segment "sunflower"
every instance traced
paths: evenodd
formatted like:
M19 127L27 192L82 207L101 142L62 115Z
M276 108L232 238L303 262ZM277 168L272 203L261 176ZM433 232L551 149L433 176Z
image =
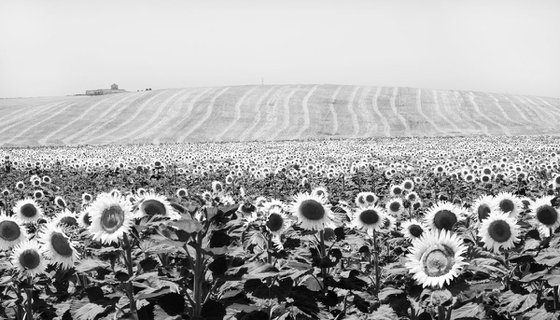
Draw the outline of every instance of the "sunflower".
M105 244L110 244L118 241L124 234L128 232L132 222L131 204L126 201L121 197L117 197L109 194L100 194L88 209L91 221L91 225L89 226L89 230L92 235L94 240L99 240Z
M213 181L212 184L212 189L214 193L221 193L223 190L223 184L221 182L217 181Z
M17 201L12 210L13 212L19 220L26 223L35 222L43 216L43 211L40 205L34 200L30 198L25 198L27 199Z
M560 222L558 210L552 205L551 200L555 197L551 196L547 196L535 200L529 207L532 215L538 222L538 228L540 233L545 236L550 236L550 230L554 231L560 226Z
M147 216L151 217L156 215L176 220L176 219L180 219L180 215L175 211L168 200L164 197L160 195L156 194L152 192L145 192L143 197L139 199L137 210L137 217L141 218Z
M28 276L33 276L41 274L45 272L46 266L46 262L38 243L35 241L25 241L20 244L14 248L12 254L11 258L11 262L23 275Z
M25 185L23 181L18 181L16 184L16 188L21 191L22 190L25 188Z
M88 193L83 193L82 195L82 199L83 203L88 203L92 201L93 199L92 195Z
M329 195L326 188L324 187L315 187L311 192L311 194L319 197L323 197L326 199L328 199Z
M64 226L71 227L78 226L79 224L75 214L67 209L65 209L61 212L56 214L52 221L53 222L55 226Z
M420 199L417 193L415 192L411 192L406 195L406 200L407 200L411 203L415 203L420 200Z
M277 207L273 207L265 216L266 222L265 224L267 229L274 235L278 236L282 234L289 226L286 216L283 212L281 208Z
M69 269L74 266L74 262L78 260L79 255L67 235L65 235L63 231L53 223L48 223L39 234L39 242L43 244L45 249L44 252L46 256L50 259L53 264L59 265L64 269Z
M56 196L54 202L56 206L62 209L66 208L67 205L65 200L61 197L60 196Z
M35 190L33 193L33 197L36 199L42 199L44 196L44 192L41 190Z
M180 188L178 189L177 189L176 193L177 197L182 198L184 198L188 196L188 191L184 188Z
M408 261L405 265L413 275L413 278L425 287L442 287L453 279L458 276L464 266L468 264L461 255L466 252L467 248L459 237L446 230L438 231L426 232L419 238L413 240L410 252L407 256Z
M426 212L425 222L432 230L441 229L447 230L451 230L455 224L459 221L460 217L460 209L456 206L451 203L445 201L441 201L434 205Z
M402 232L407 239L413 240L417 238L420 238L424 232L428 232L427 228L424 223L416 219L412 219L407 221L406 221L401 224Z
M120 191L117 189L113 189L109 192L109 196L110 195L114 197L121 197L122 195L121 191Z
M390 191L390 196L393 197L398 197L402 195L404 190L402 186L398 185L394 185L396 186L391 186Z
M147 191L143 188L139 188L136 190L136 194L141 197L143 197L146 193Z
M83 228L89 228L91 225L91 217L89 213L89 208L87 208L83 210L82 211L79 215L78 220L78 224Z
M510 193L502 192L495 197L495 209L509 214L512 218L517 218L519 214L522 210L522 203L518 197Z
M304 229L313 230L322 230L325 226L327 224L331 222L331 206L324 197L321 197L307 193L300 193L293 197L294 201L290 206L290 210L293 214L297 215L298 219L301 223L301 227Z
M359 192L357 196L355 202L358 207L370 207L368 206L376 205L378 201L378 197L372 192Z
M395 198L390 200L390 201L386 203L386 209L388 213L394 216L399 217L404 211L404 206L402 200L399 198Z
M406 179L402 184L403 189L410 192L411 191L414 189L414 182L412 180Z
M481 222L482 221L487 218L492 210L495 206L495 201L494 197L487 195L483 195L485 196L480 196L474 203L472 206L473 214L475 214L477 221Z
M27 233L24 227L19 224L18 221L13 218L4 215L0 215L0 250L7 250L20 243L27 239Z
M484 247L489 250L493 250L497 254L500 248L507 250L514 247L514 243L519 242L519 227L516 223L515 219L511 218L507 213L496 211L498 212L492 212L487 218L482 221L478 234L484 243Z
M369 206L371 207L361 208L355 212L354 217L352 224L355 228L359 228L365 230L369 232L380 229L380 228L384 227L387 216L382 207L374 206Z

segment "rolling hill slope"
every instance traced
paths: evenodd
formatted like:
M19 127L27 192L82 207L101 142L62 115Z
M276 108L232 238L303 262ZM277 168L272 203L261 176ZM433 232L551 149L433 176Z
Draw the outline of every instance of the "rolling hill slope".
M390 136L433 136L482 135L560 134L560 99L529 96L509 95L476 92L385 87L369 87L334 85L277 85L255 86L241 86L159 90L124 93L102 96L75 96L32 98L0 99L0 145L65 145L88 144L185 142L194 141L231 141Z

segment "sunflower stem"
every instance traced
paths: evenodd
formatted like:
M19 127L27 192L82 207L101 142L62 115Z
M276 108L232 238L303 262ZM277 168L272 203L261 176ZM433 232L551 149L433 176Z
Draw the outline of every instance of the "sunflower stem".
M126 285L127 293L129 300L132 319L138 319L137 311L134 296L132 280L131 279L133 275L133 267L132 263L133 263L131 255L131 246L128 237L126 233L124 233L123 238L123 242L126 255L125 260L127 267L129 277L128 281Z
M378 251L377 236L375 228L373 231L373 241L374 251L373 249L374 257L374 261L375 281L375 295L378 299L378 296L380 288L380 279L379 260Z
M325 256L326 258L325 241L324 234L324 230L320 230L319 232L320 240L320 244L321 260L324 260ZM326 293L327 291L326 278L327 272L326 268L322 266L321 269L323 281L323 292Z
M444 306L443 305L439 305L438 308L438 320L446 320L446 311Z
M28 277L27 281L27 285L29 285L25 288L27 300L27 303L25 307L26 311L25 313L26 315L26 320L33 320L32 303L33 305L33 282L31 277Z
M559 286L553 286L553 290L554 306L554 310L558 310L559 300L558 292Z

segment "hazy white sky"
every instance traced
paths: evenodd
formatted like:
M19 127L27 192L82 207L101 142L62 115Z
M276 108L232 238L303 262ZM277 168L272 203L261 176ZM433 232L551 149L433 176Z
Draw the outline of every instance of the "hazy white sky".
M202 0L198 1L146 0L0 0L0 97L59 95L82 93L85 89L106 88L114 82L126 89L158 88L247 84L259 84L263 76L265 84L326 83L472 90L560 97L560 0L404 0Z

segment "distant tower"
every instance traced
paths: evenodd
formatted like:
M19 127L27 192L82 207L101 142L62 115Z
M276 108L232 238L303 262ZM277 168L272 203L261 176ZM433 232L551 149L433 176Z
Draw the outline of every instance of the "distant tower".
M112 84L111 86L111 90L118 90L118 85L116 84Z

